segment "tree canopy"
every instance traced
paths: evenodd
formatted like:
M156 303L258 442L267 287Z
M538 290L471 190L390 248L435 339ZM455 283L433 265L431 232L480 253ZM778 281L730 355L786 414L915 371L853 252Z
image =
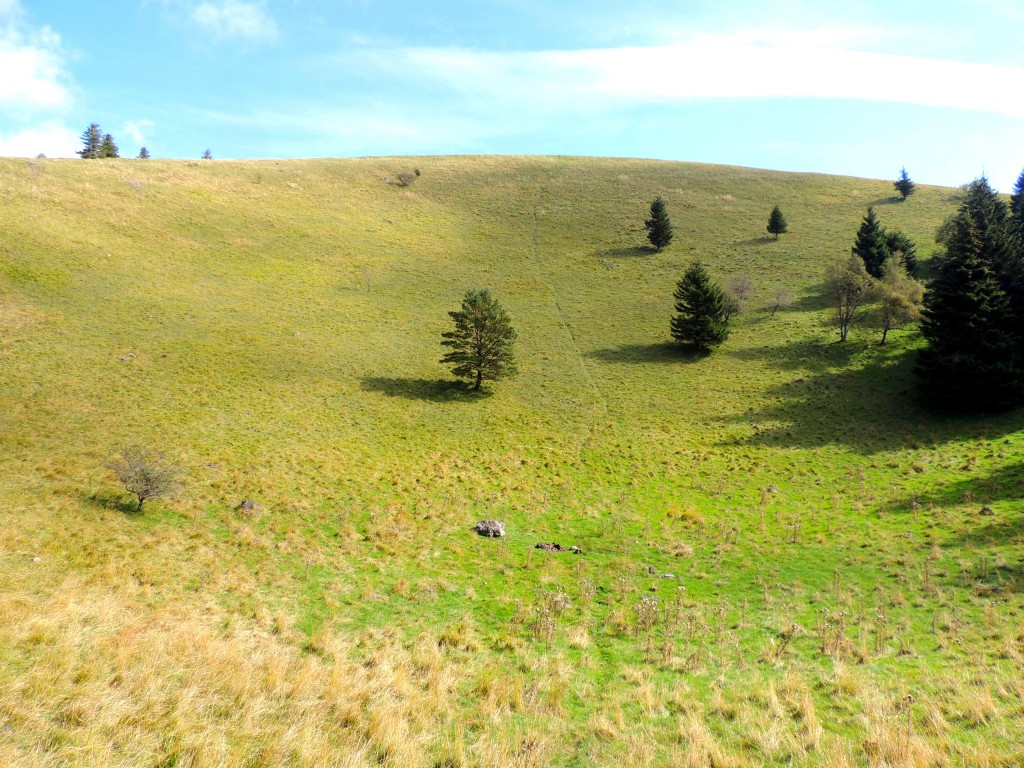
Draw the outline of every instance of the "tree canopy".
M459 310L448 312L455 325L454 330L442 334L442 344L451 350L443 356L440 363L452 366L453 375L473 381L473 390L479 391L484 380L498 380L517 374L514 352L514 343L517 337L508 313L487 289L466 291Z
M780 208L776 205L772 210L769 217L767 225L767 231L771 234L778 240L779 235L788 232L788 224L785 217Z
M893 183L896 190L901 196L902 199L905 200L916 191L916 184L912 181L904 166L901 170L899 178Z
M680 344L698 351L706 352L726 341L729 334L729 308L727 298L721 288L713 282L703 264L698 260L690 266L678 283L674 293L676 315L671 319L670 328L673 339Z
M648 239L658 252L670 244L673 238L673 228L667 212L666 202L659 196L650 204L650 218L645 221Z

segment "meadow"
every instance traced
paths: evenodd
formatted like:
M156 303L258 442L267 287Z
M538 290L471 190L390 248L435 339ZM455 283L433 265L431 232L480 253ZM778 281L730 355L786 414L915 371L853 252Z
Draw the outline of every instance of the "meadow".
M863 324L841 345L820 292L825 264L848 253L866 207L915 240L927 270L938 225L956 208L957 190L925 186L899 203L890 181L639 160L548 157L414 157L310 161L0 160L0 764L14 766L310 766L723 768L727 766L1018 766L1024 764L1023 416L942 417L918 406L911 369L917 330L881 333ZM488 287L513 315L520 375L471 394L440 365L442 334L466 289ZM720 283L748 274L756 286L727 343L708 357L693 357L667 343L674 284L697 257ZM147 503L141 515L106 464L131 443L169 454L186 470L182 491ZM660 254L645 247L643 221L656 194L665 198L677 238ZM507 537L484 540L471 529L483 517L505 521ZM777 203L791 230L774 242L764 228ZM543 541L581 547L582 554L536 550ZM416 168L422 174L407 188L393 180ZM780 289L793 294L790 306L773 307Z

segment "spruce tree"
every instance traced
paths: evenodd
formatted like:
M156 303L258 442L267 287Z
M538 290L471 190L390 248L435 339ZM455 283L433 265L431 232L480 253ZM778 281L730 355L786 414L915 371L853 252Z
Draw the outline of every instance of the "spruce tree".
M893 183L896 190L901 196L902 200L905 200L916 191L916 184L912 181L904 166L901 170L899 178Z
M859 230L852 250L853 254L859 256L863 261L868 274L877 279L881 279L884 262L891 256L885 232L878 220L873 208L869 208L867 214L863 220Z
M75 153L80 155L82 159L96 159L101 157L102 145L102 139L100 127L97 123L91 123L81 136L81 140L83 144L83 148Z
M780 208L776 205L772 210L768 219L767 230L771 235L772 233L777 241L779 235L788 232L788 224Z
M670 328L673 339L680 344L698 351L705 352L725 341L729 335L727 298L721 288L711 280L703 264L698 261L691 265L678 283L674 294L676 315L671 319Z
M662 197L658 196L650 205L650 218L645 221L648 239L658 252L670 244L673 238L673 228L667 213L666 203Z
M119 158L119 153L118 148L111 134L108 133L103 136L100 152L100 156L103 158Z
M212 153L210 149L206 149L202 155L202 159L207 160L212 160L213 158Z
M144 145L140 150L138 155L138 159L150 159L150 152Z
M894 259L901 264L905 271L910 275L916 274L918 264L916 254L916 245L909 237L899 230L886 231L886 243L891 255L890 260Z
M915 370L925 394L938 405L958 410L1003 410L1018 404L1021 392L1019 339L1009 297L1001 285L994 265L986 251L987 233L965 201L954 221L946 252L925 295L921 330L928 346L920 352Z
M455 330L442 334L442 345L451 349L439 362L452 366L452 372L458 377L468 379L473 382L473 390L479 391L484 380L497 380L514 375L517 371L513 348L517 334L512 326L509 314L491 295L488 289L466 291L460 310L448 312L455 324Z

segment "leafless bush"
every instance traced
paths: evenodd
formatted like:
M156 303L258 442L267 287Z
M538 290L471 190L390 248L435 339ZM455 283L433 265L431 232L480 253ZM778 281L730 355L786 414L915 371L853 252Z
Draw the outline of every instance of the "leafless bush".
M162 454L152 454L137 446L131 446L123 449L120 454L111 459L108 465L128 492L136 496L138 503L137 511L141 512L144 503L147 499L168 496L179 490L182 470L176 463Z
M771 315L772 318L779 309L791 307L793 300L792 292L786 288L778 288L773 295L773 301Z
M404 171L397 174L396 177L399 186L406 187L411 186L416 180L417 176L418 175L412 172Z

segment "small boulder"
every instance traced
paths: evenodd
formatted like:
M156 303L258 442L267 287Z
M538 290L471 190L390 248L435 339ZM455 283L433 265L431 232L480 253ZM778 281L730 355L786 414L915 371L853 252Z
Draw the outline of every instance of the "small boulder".
M257 503L249 499L245 499L238 505L237 509L241 512L248 515L254 514L258 507Z
M573 553L573 554L577 554L579 555L583 554L583 551L581 547L574 545L572 546L571 546L569 551Z
M984 505L979 512L979 516L992 516L996 513L990 508Z
M505 523L495 520L481 520L475 525L475 530L479 535L487 537L501 537L505 536Z
M535 545L535 548L540 549L545 551L556 552L560 552L564 551L561 545L556 543L539 543Z

